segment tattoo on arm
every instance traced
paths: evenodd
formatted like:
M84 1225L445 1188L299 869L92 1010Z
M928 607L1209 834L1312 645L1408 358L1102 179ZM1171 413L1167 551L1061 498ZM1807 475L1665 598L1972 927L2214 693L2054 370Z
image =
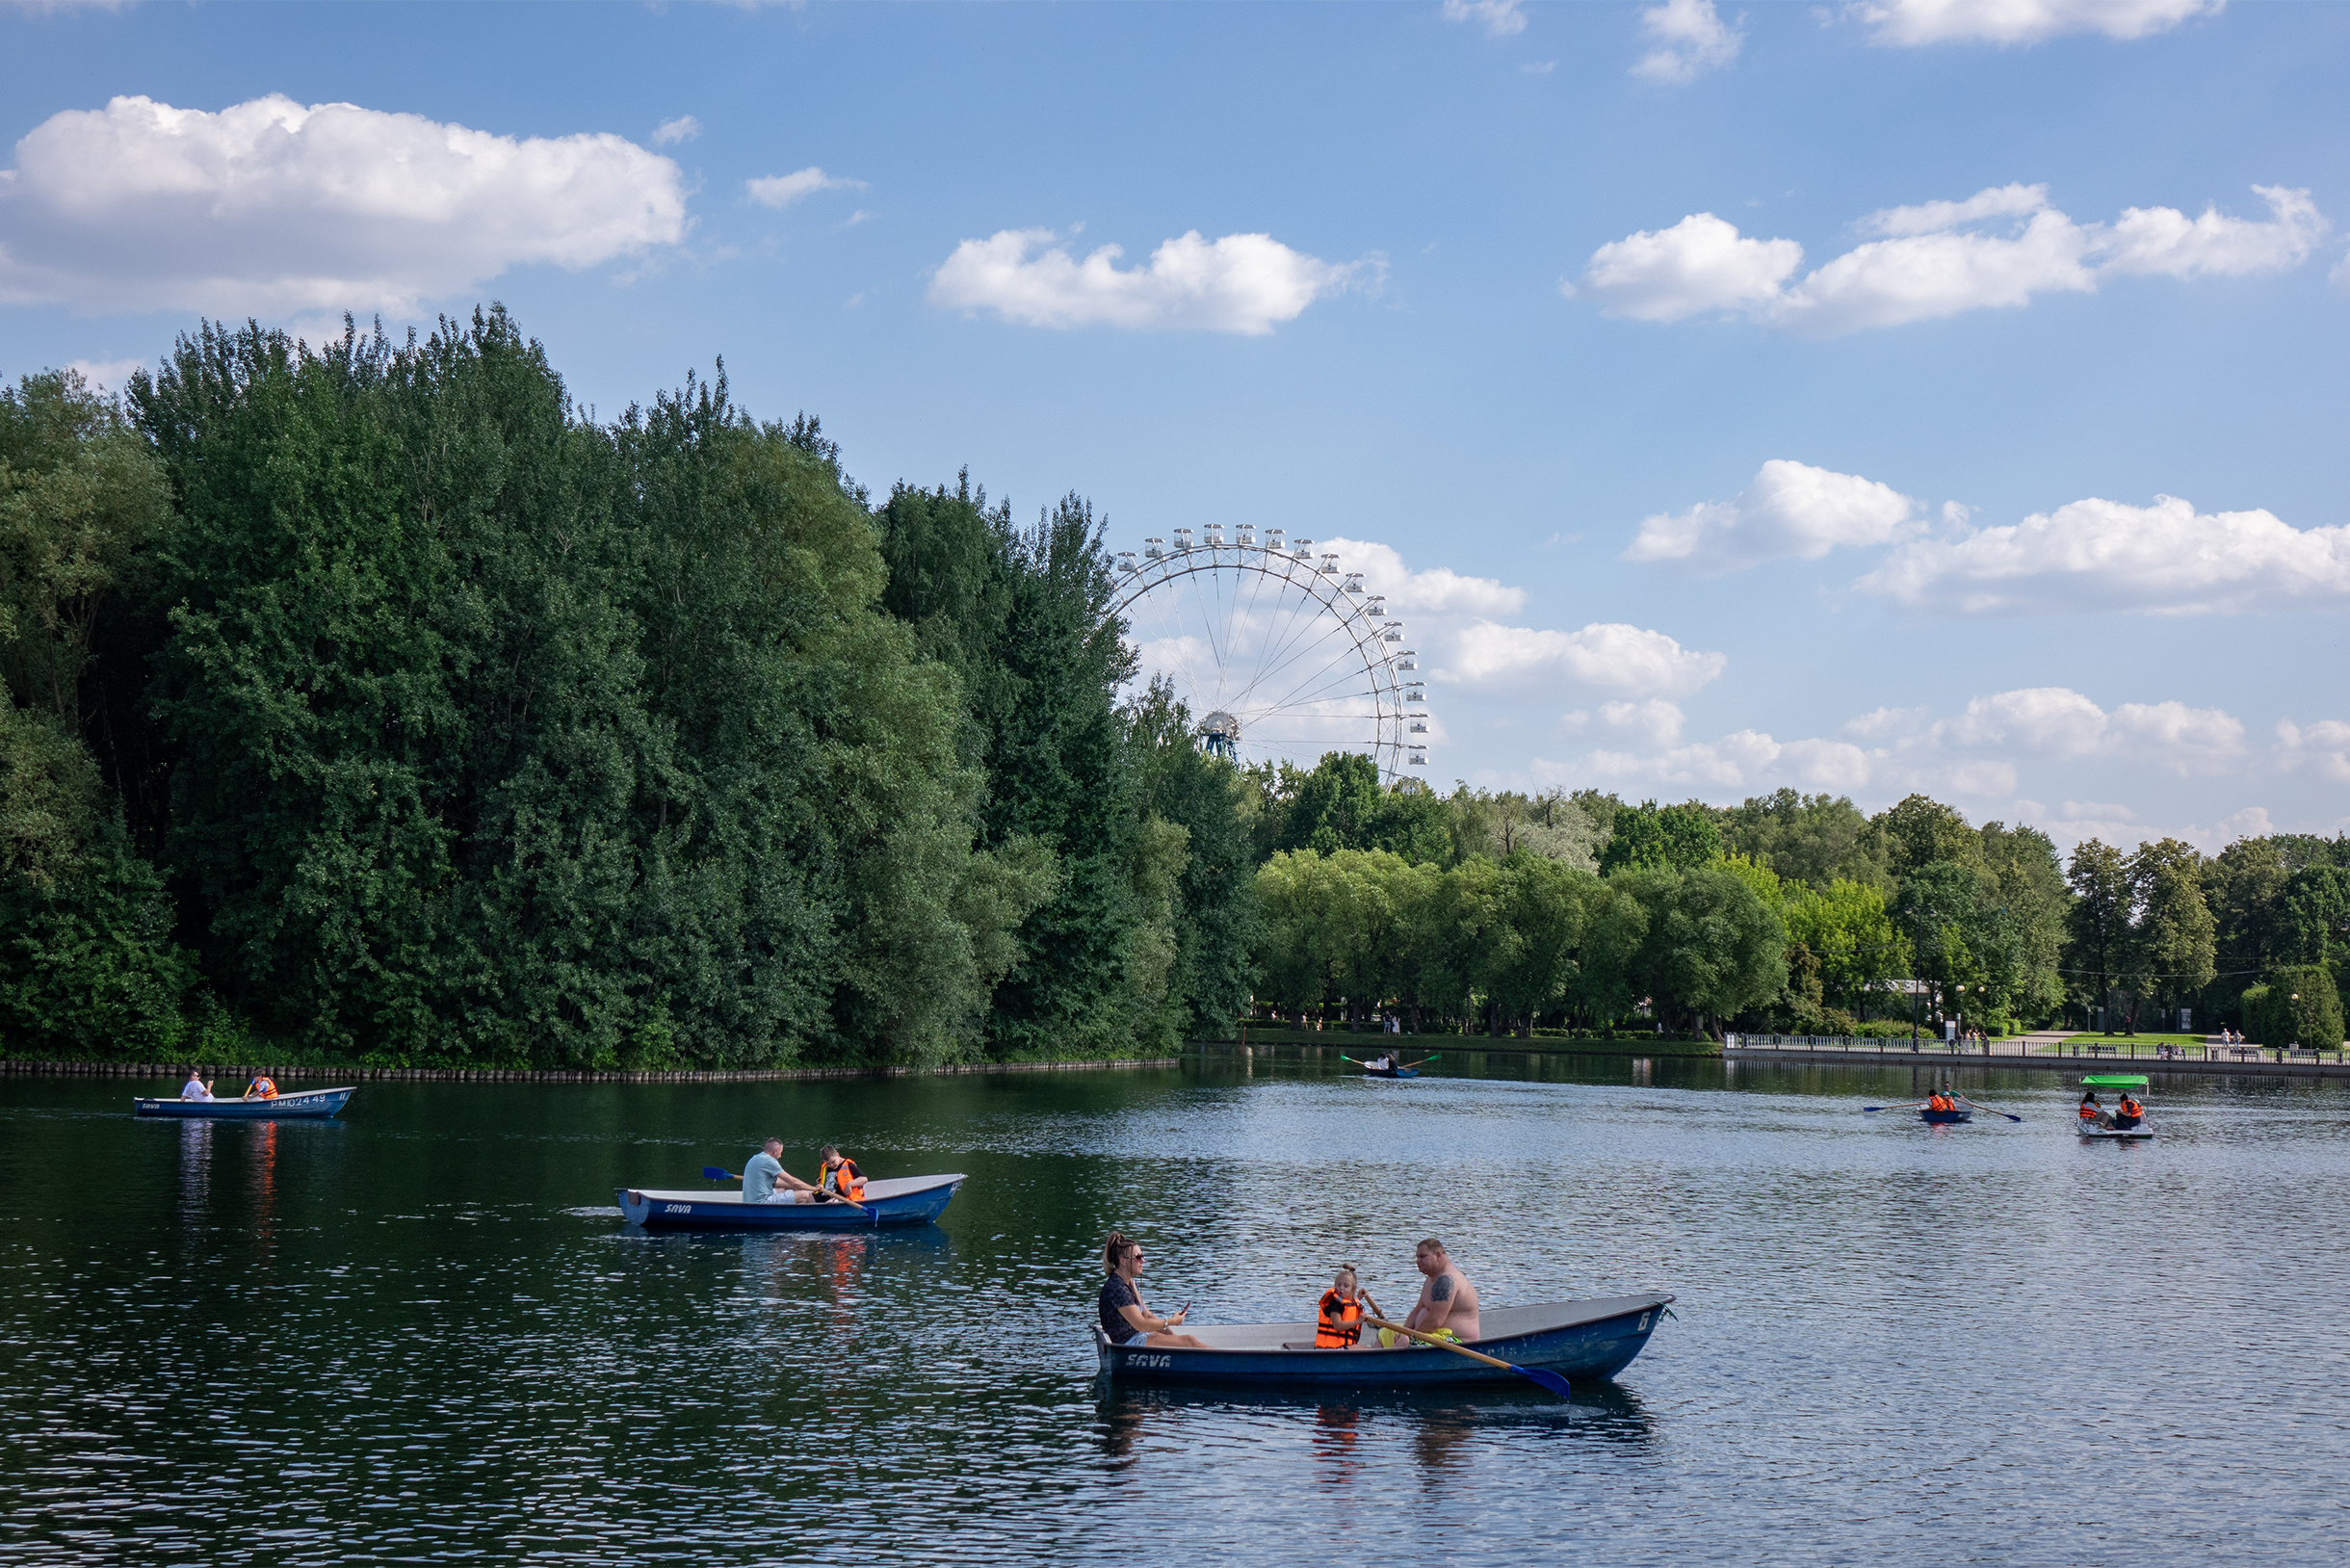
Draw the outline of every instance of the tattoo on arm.
M1433 1282L1431 1291L1432 1298L1439 1301L1449 1300L1454 1293L1454 1284L1450 1275L1441 1275Z

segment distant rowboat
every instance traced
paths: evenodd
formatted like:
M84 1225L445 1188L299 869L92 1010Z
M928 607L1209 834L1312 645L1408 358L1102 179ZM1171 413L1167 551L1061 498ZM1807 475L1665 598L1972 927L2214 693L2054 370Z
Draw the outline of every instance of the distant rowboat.
M615 1194L625 1222L656 1231L793 1231L893 1228L931 1223L944 1212L965 1176L960 1173L868 1181L859 1208L837 1202L777 1204L745 1202L739 1191L622 1189Z
M1093 1331L1102 1374L1120 1381L1251 1385L1266 1389L1379 1389L1519 1382L1517 1374L1444 1349L1422 1346L1381 1349L1314 1349L1314 1322L1237 1325L1184 1325L1184 1332L1207 1342L1204 1350L1111 1345L1097 1324ZM1547 1370L1576 1381L1611 1377L1637 1357L1675 1296L1662 1293L1484 1310L1479 1317L1484 1335L1470 1347L1519 1366Z
M134 1115L141 1118L271 1120L283 1119L326 1119L337 1115L354 1092L354 1087L343 1086L290 1093L260 1099L226 1098L193 1100L176 1097L134 1099Z
M1948 1125L1970 1123L1972 1118L1971 1110L1963 1107L1954 1111L1941 1111L1926 1109L1920 1111L1921 1119L1926 1123L1936 1125Z

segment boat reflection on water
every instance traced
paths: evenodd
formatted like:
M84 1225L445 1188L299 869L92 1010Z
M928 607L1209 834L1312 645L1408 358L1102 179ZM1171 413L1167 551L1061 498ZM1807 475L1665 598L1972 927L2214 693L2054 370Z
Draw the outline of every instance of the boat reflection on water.
M247 1225L254 1241L265 1250L273 1241L278 1195L278 1173L277 1168L279 1127L275 1121L263 1120L241 1124L248 1138L248 1159L252 1189Z
M180 1140L178 1207L181 1229L192 1230L205 1224L215 1123L207 1120L188 1119L179 1123Z
M1312 1402L1272 1393L1113 1383L1097 1381L1097 1435L1112 1470L1131 1470L1151 1446L1174 1454L1193 1453L1214 1436L1196 1429L1237 1418L1257 1424L1285 1411L1313 1424L1308 1435L1319 1479L1350 1484L1359 1475L1392 1487L1399 1462L1432 1474L1456 1474L1473 1461L1473 1440L1482 1436L1520 1439L1531 1429L1629 1451L1649 1448L1658 1439L1657 1423L1635 1392L1612 1381L1577 1385L1572 1402L1536 1389L1497 1386L1482 1390L1473 1401L1453 1392L1367 1394L1355 1399L1331 1399L1325 1392Z

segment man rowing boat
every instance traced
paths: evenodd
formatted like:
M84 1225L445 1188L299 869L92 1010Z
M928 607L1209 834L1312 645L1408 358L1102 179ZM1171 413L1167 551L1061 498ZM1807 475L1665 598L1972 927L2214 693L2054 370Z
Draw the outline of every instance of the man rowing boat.
M743 1177L742 1196L744 1203L787 1204L819 1200L814 1197L803 1199L801 1193L815 1194L818 1189L812 1185L791 1174L782 1167L779 1157L784 1144L778 1137L766 1139L762 1152L747 1160Z
M1418 1302L1404 1320L1407 1327L1461 1342L1475 1341L1480 1335L1478 1297L1475 1287L1449 1258L1442 1241L1432 1237L1418 1243L1415 1265L1425 1279ZM1405 1339L1391 1329L1379 1330L1380 1345L1392 1347Z

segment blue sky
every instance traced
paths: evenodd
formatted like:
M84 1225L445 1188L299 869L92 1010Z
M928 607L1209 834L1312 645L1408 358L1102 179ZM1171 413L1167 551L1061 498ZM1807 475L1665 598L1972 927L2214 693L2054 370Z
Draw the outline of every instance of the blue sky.
M817 412L867 483L975 477L1027 513L1070 488L1094 498L1122 548L1181 526L1243 520L1334 541L1412 625L1436 719L1431 781L1580 786L1728 802L1785 784L1882 805L1914 789L2072 841L2350 826L2350 696L2340 676L2350 576L2343 429L2350 428L2350 8L2141 0L1890 0L1840 6L1428 4L1369 6L0 6L0 375L74 362L116 380L202 316L255 316L315 334L345 307L397 326L496 298L543 340L580 401L611 413L722 355L739 401L766 417Z

